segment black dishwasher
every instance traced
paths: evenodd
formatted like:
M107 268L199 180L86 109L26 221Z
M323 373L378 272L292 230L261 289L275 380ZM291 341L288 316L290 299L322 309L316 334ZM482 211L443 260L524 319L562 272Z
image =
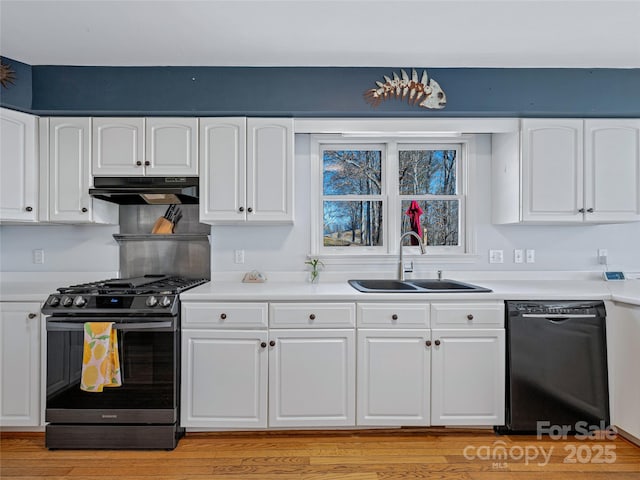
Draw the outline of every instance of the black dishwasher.
M606 313L603 301L506 301L507 364L506 407L505 426L495 429L500 433L548 433L550 429L562 428L569 432L603 429L609 427L609 404L606 341Z

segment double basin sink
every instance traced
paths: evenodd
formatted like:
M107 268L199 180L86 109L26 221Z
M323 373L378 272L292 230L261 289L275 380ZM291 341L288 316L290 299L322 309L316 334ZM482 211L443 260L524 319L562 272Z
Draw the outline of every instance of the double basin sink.
M453 293L472 292L491 292L492 290L484 287L448 279L439 280L435 279L396 280L390 279L369 279L367 280L349 280L349 284L357 290L366 293L445 293L449 292Z

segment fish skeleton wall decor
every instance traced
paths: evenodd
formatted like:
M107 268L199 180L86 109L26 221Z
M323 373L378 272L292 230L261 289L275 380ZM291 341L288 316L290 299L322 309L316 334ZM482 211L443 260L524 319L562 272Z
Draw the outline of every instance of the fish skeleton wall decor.
M378 88L367 90L364 95L366 101L376 108L382 101L392 97L403 99L407 98L409 104L413 105L417 104L421 107L432 109L441 109L445 107L446 103L446 95L438 83L433 79L429 77L426 70L423 70L420 81L418 75L415 69L412 69L411 79L405 70L401 69L401 75L400 77L393 71L393 78L384 75L384 82L378 81L375 82Z

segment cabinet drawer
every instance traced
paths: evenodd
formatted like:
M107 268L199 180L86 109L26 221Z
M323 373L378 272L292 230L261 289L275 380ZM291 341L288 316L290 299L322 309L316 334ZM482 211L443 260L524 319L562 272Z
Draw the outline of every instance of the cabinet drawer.
M357 306L357 322L359 327L381 327L414 328L429 327L429 304L404 304L400 303L394 304L377 304L359 303Z
M277 328L346 328L355 326L355 304L351 303L271 303L269 307L270 326Z
M268 324L267 319L267 313L268 311L266 303L214 303L182 303L182 326L186 328L198 327L199 328L266 328Z
M437 328L441 326L448 328L481 326L484 327L489 326L504 327L504 302L488 302L484 303L472 302L469 303L435 303L431 304L431 324L432 328Z

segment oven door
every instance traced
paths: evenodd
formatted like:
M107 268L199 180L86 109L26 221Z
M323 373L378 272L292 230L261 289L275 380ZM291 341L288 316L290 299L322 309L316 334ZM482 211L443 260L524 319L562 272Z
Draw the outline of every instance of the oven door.
M71 318L49 317L46 322L47 334L47 368L46 421L52 423L70 423L97 424L104 423L171 424L177 422L180 347L178 322L176 317L140 318L116 317L102 318ZM122 383L121 387L105 387L102 392L87 392L80 389L82 367L84 323L91 321L113 321L117 333Z

